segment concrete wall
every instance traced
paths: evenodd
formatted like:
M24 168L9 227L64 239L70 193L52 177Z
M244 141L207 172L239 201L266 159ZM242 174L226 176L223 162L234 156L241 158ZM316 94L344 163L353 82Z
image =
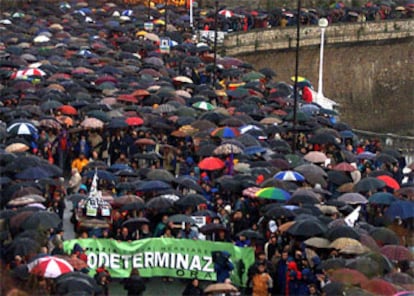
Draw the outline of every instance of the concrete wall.
M338 102L341 106L341 119L358 129L384 133L392 132L403 135L414 135L414 26L414 21L399 21L375 24L354 24L328 27L326 34L326 42L324 60L323 92L325 96ZM245 60L250 63L257 69L269 66L279 74L274 80L283 81L290 81L290 77L295 74L295 37L291 37L291 43L286 40L287 33L294 29L270 30L263 32L253 32L245 34L230 34L225 41L226 47L226 52ZM318 78L320 33L318 27L310 28L302 28L299 64L299 75L307 77L317 89Z

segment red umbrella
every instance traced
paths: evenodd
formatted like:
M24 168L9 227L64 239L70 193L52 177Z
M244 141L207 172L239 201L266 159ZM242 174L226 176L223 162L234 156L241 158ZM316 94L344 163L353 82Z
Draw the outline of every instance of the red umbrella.
M138 99L134 96L130 94L121 94L123 95L119 95L117 98L118 102L119 101L134 103L138 103Z
M138 97L149 96L150 94L147 90L143 89L138 89L136 90L130 94L136 97Z
M125 120L125 122L130 126L138 126L143 124L144 122L144 121L142 118L138 117L130 117Z
M400 245L386 245L381 248L381 253L387 257L388 259L398 261L407 260L411 260L414 258L413 257L408 248L405 247Z
M75 256L61 255L57 255L58 258L63 259L69 263L75 270L80 270L88 268L88 266L86 262L82 260Z
M380 180L381 180L386 183L386 186L391 188L395 190L399 190L400 188L400 186L398 182L393 178L389 176L385 175L375 177Z
M57 111L58 111L65 115L76 115L78 114L77 109L70 105L63 105L59 107L58 106Z
M368 291L374 294L375 295L390 295L390 296L395 294L399 291L398 290L393 284L382 279L377 278L369 280L361 285L363 289Z
M147 138L141 138L137 140L134 143L137 145L155 145L156 143L153 139Z
M30 273L47 278L56 278L61 275L65 273L71 272L74 270L73 266L63 259L57 257L51 256L46 256L38 259L29 264L28 265L28 269Z
M356 285L360 285L364 283L368 282L368 278L362 273L360 271L348 268L341 268L333 271L330 277L333 282L339 282L347 284Z
M225 167L225 163L219 158L215 157L206 157L198 163L198 167L203 170L206 170L211 171L223 169Z

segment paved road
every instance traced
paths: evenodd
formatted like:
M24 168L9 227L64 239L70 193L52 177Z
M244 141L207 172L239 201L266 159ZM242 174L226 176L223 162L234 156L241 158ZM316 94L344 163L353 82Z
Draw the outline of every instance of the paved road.
M184 289L186 283L182 281L177 279L172 282L164 282L159 278L152 278L147 280L147 288L145 292L144 291L144 296L171 296L180 295ZM72 205L71 202L66 201L66 207L65 211L63 224L64 232L64 236L65 240L69 240L75 238L75 233L73 229L73 226L70 221ZM126 291L124 290L122 286L116 278L110 286L110 295L117 296L123 296L127 295Z

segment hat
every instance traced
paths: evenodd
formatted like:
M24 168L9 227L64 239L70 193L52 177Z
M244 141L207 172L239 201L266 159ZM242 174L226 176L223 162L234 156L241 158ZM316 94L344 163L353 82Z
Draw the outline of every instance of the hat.
M224 209L229 215L232 211L232 209L230 205L226 205L224 208Z

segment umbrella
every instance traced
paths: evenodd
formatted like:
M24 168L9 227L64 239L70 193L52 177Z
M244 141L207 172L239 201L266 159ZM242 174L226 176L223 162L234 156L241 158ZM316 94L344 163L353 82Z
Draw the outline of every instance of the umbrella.
M181 206L186 207L193 206L193 207L197 206L201 204L206 204L207 202L206 198L203 196L199 194L189 194L180 199L176 202L174 203L178 206Z
M386 192L376 192L369 197L368 202L368 203L372 204L385 205L390 205L397 200L393 194Z
M350 238L358 241L360 239L360 235L353 228L346 225L341 225L343 226L337 226L329 229L327 233L327 238L331 240L331 241L335 240L339 238Z
M400 240L398 236L391 230L384 227L379 227L369 232L369 233L373 239L377 242L379 246L390 245L398 245L400 244Z
M340 250L346 247L351 246L362 246L360 242L357 240L352 238L346 237L340 237L336 239L331 243L330 243L329 247L332 248Z
M287 181L296 181L301 182L305 180L304 176L297 172L287 170L289 171L281 171L274 175L274 178L278 180Z
M360 271L348 268L340 268L333 271L329 274L330 276L331 281L336 282L340 282L345 284L356 285L360 285L367 282L368 278L362 273Z
M182 214L177 214L170 216L168 219L168 221L173 223L176 224L186 223L187 224L195 225L195 221L192 217Z
M149 224L150 222L150 220L144 217L139 217L135 218L131 218L127 220L122 223L122 227L127 227L130 231L134 231L138 229L143 224Z
M316 219L314 220L307 220L303 219L305 220L299 220L288 229L287 232L288 233L295 236L308 237L318 236L324 234L327 230L327 228L323 223Z
M86 219L79 222L79 228L94 228L109 229L110 227L109 223L107 221L99 219Z
M239 233L235 235L239 237L242 236L244 236L249 239L264 239L264 237L260 232L250 229L246 229L244 230L239 232Z
M216 224L217 223L209 223L211 224L206 224L204 225L199 229L201 233L206 234L206 235L214 233L218 233L222 231L228 232L229 231L226 226L220 223Z
M369 257L363 256L359 256L348 261L346 265L347 268L350 268L359 271L365 275L370 278L381 275L379 264L371 258Z
M352 182L352 179L349 173L338 171L337 171L332 170L327 172L328 177L328 181L333 184L338 186L342 185L346 183Z
M31 148L29 146L23 143L15 143L8 145L5 149L6 152L13 153L18 153L27 151Z
M311 247L320 248L324 249L329 248L330 243L328 239L317 237L313 237L304 241L304 244Z
M329 272L330 270L334 270L338 269L345 268L346 264L346 260L344 258L340 257L332 257L322 261L321 266L321 268Z
M368 200L362 194L356 193L345 193L338 197L337 200L340 201L344 202L348 204L354 205L359 204L364 204L368 203Z
M414 217L414 201L403 200L399 200L392 203L385 212L385 216L390 217L388 218L394 219L399 216L402 220Z
M75 295L81 291L86 292L90 295L97 292L97 285L95 279L87 274L79 271L69 272L64 274L60 276L55 279L56 283L56 292L62 295L72 294Z
M207 294L225 294L229 293L229 294L238 292L238 289L234 286L232 284L226 283L218 283L214 284L211 284L207 286L204 290L204 293Z
M166 182L171 182L175 180L175 178L173 174L167 170L163 169L153 169L149 171L146 176L149 180L158 180Z
M237 154L241 153L244 151L240 147L234 144L230 143L224 143L214 149L213 153L216 155L222 155Z
M344 254L359 255L369 252L370 250L369 248L361 244L362 245L352 245L346 246L339 251L340 254Z
M6 130L8 134L13 135L34 135L38 133L38 131L37 129L32 123L28 122L16 122L7 127L7 129Z
M289 200L291 196L288 192L282 189L274 187L265 187L267 188L263 188L255 193L255 196L259 198L274 200L285 201Z
M208 102L202 101L198 102L197 102L193 104L192 103L192 107L194 107L194 108L206 111L210 111L215 109L215 106Z
M60 218L57 214L53 212L43 211L39 211L34 213L24 221L20 226L24 229L36 229L40 228L46 230L46 229L57 228L61 223L62 222Z
M137 191L149 192L152 191L160 191L164 190L171 189L171 185L163 181L157 180L149 180L151 181L146 181L141 184L137 187Z
M39 195L34 194L30 194L25 196L14 198L7 203L8 206L12 207L17 206L21 206L36 203L42 203L46 201L44 197Z
M240 135L240 131L236 128L230 127L224 126L226 127L220 127L213 130L213 131L209 134L214 137L229 138L234 138Z
M142 118L138 117L130 117L125 120L125 122L130 126L139 126L143 124L144 124L144 120Z
M60 258L68 262L74 269L75 270L81 270L86 269L88 268L88 264L84 261L75 256L61 255L56 255L57 258Z
M131 195L124 195L120 197L117 197L110 203L114 206L120 206L136 202L137 203L141 203L143 206L145 202L144 201L142 198L135 195L129 194Z
M27 237L20 237L12 240L12 241L9 245L5 246L6 253L14 257L14 256L18 255L22 256L26 256L30 254L36 254L40 247L40 245L38 242L31 238Z
M377 190L386 186L386 183L383 181L373 177L368 177L361 179L354 187L354 191L357 192L367 192L371 191L372 192Z
M74 268L65 260L57 257L51 256L45 256L34 261L28 264L28 268L30 273L47 278L56 278L61 275L65 273L72 272Z
M91 170L82 175L87 178L91 178L91 180L94 176L96 174L99 179L108 181L113 182L117 180L117 178L115 175L108 171L104 170Z
M326 184L327 173L319 166L312 164L304 164L296 167L293 169L303 175L307 182L313 184L313 185L318 183L322 185Z
M276 206L273 206L267 209L264 215L265 217L270 218L276 219L283 218L290 218L295 217L295 214L290 210L284 207L282 207L277 204L274 205Z
M146 208L153 209L163 210L164 209L169 209L173 206L173 202L174 202L172 199L161 196L160 196L150 199L146 204Z
M324 163L328 158L323 152L315 151L311 151L306 154L305 154L303 158L308 161L312 163Z
M396 294L399 290L398 288L391 283L379 278L375 278L361 284L361 285L363 289L368 291L374 294L375 295L396 295Z
M399 190L400 188L400 184L393 178L389 176L385 175L380 175L382 176L377 176L376 178L384 182L385 182L386 186L394 190Z
M405 247L400 245L386 245L382 247L381 248L381 253L385 255L388 259L397 261L401 261L405 260L410 261L413 259L413 256L408 248Z
M30 180L44 179L50 177L54 176L53 175L52 173L45 170L39 167L30 167L15 175L15 177L19 179Z
M202 193L204 192L204 190L195 180L190 177L184 176L179 176L174 180L172 181L178 184L180 186L194 190L197 192Z
M95 129L102 128L104 125L104 123L100 120L96 118L89 117L89 118L84 119L80 124L81 127Z
M147 138L141 138L137 140L134 143L137 145L155 145L156 143L153 139Z
M225 167L225 163L219 158L215 157L207 157L203 159L198 163L198 167L202 170L213 171L222 169Z
M358 169L354 166L346 162L342 162L336 165L332 168L334 170L348 172L352 172Z

